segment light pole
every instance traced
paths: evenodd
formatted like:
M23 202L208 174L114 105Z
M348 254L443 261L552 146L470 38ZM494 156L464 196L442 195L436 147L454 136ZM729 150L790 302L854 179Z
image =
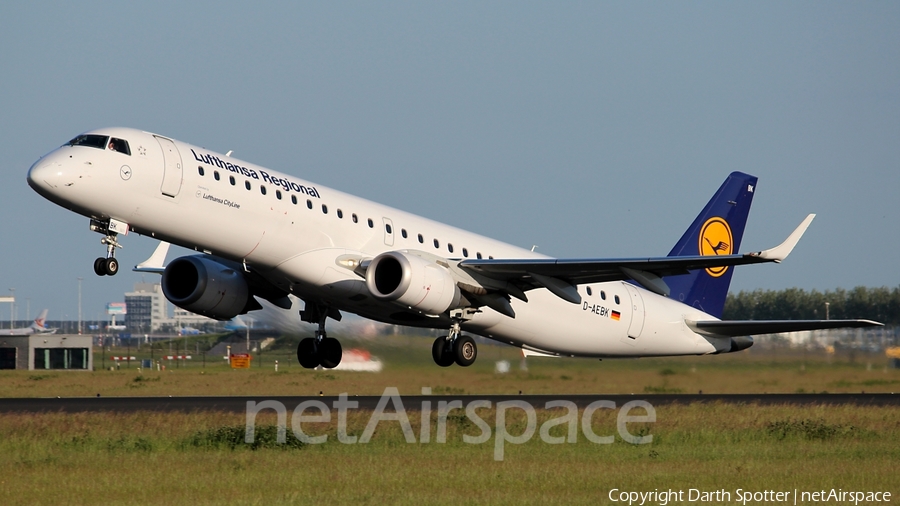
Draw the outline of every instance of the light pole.
M82 283L83 277L77 277L78 283L78 335L82 335Z
M26 321L30 321L30 297L27 297L26 300Z
M15 288L8 288L11 293L11 302L10 325L10 329L14 329L14 323L15 301Z
M826 320L828 320L830 319L829 308L830 304L829 302L825 302L826 314Z

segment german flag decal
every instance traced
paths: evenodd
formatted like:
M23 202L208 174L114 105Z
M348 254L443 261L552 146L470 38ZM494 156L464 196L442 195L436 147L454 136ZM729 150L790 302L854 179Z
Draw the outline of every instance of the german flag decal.
M620 312L618 311L613 310L612 309L610 318L618 322L620 319Z

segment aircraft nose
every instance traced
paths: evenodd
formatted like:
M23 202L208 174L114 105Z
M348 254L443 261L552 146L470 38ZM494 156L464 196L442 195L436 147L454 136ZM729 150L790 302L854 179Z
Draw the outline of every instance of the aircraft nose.
M60 174L60 169L59 164L53 162L45 157L35 162L29 170L27 176L27 182L34 190L40 193L51 191L57 187Z

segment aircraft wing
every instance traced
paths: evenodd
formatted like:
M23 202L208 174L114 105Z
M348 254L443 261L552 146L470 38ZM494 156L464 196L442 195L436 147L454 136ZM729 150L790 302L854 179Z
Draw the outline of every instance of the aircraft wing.
M147 272L161 274L163 273L165 269L164 265L166 256L170 245L168 242L161 241L156 248L150 258L132 268L134 272Z
M874 321L862 319L854 320L758 320L712 321L686 321L687 325L700 334L722 337L732 337L813 330L840 328L858 328L884 325Z
M576 303L581 301L573 285L621 280L633 280L651 291L668 296L669 290L661 277L684 274L692 270L769 262L780 262L788 256L810 224L815 215L810 213L783 243L771 249L743 254L714 256L683 256L613 259L488 259L466 260L459 262L459 267L471 270L487 277L521 285L532 285L527 287L542 286L564 299Z

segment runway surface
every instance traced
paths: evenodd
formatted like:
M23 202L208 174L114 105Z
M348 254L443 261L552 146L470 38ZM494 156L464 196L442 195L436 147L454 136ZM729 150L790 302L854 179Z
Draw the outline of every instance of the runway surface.
M839 393L835 394L673 394L629 395L616 394L566 395L407 395L399 396L405 410L420 410L423 402L430 401L429 409L437 409L439 402L461 401L463 406L475 401L489 400L493 406L498 402L516 400L524 401L537 408L542 408L550 401L571 401L581 408L599 400L613 401L618 406L633 400L644 400L655 406L674 404L713 403L774 405L783 404L803 406L818 405L900 406L900 394ZM172 412L218 411L240 413L246 412L248 402L278 401L290 411L306 400L320 400L330 407L339 399L335 396L265 396L251 397L238 396L234 397L100 397L78 398L0 398L0 413L99 412L135 412L139 411ZM359 402L350 409L374 410L382 396L349 396L347 400ZM393 402L387 402L387 411L394 409Z

